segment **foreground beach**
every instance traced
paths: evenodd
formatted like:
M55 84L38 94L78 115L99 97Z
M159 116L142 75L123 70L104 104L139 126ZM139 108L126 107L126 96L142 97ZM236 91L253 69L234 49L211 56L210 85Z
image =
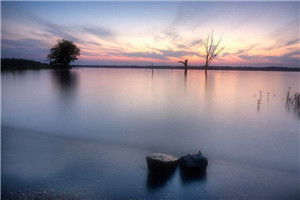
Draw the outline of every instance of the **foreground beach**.
M247 165L211 158L208 167L206 176L197 179L184 179L177 168L173 175L165 180L154 177L148 176L147 166L145 160L145 156L153 151L151 150L111 144L105 144L100 141L82 140L52 136L48 134L38 133L6 127L2 127L2 191L3 199L10 199L17 197L21 199L50 199L54 197L60 199L197 199L201 198L210 199L253 199L257 198L276 199L299 199L299 174L290 172L259 167L254 163Z

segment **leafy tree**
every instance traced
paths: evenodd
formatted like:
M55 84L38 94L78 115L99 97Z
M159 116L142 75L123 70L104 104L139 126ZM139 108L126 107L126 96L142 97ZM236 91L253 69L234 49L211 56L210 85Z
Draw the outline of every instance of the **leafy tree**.
M50 62L50 65L53 65L61 67L65 67L69 66L70 62L75 62L73 61L77 60L77 56L80 56L80 49L71 41L63 39L59 39L57 42L57 44L50 49L50 52L47 56L47 60L51 61Z

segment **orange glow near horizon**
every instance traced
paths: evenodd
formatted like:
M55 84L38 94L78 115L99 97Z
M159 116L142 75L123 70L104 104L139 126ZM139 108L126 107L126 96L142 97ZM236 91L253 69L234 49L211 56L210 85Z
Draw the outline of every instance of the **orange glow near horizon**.
M151 65L169 65L180 66L177 60L188 59L190 65L204 65L204 47L202 42L213 29L215 41L222 37L220 47L225 47L224 51L213 61L211 65L260 66L274 66L299 67L299 19L297 7L299 3L295 2L285 3L265 3L261 2L245 3L234 2L213 4L209 2L188 2L184 3L176 2L163 3L159 2L136 4L118 3L109 5L99 2L90 2L85 5L88 10L76 16L68 3L60 5L66 10L63 14L56 11L59 1L52 5L24 3L18 2L19 7L4 1L3 8L2 52L4 57L20 57L44 60L48 51L55 43L57 39L63 38L74 41L81 49L81 55L75 64L120 64ZM82 11L79 5L72 3L78 10ZM199 12L202 7L209 8ZM11 13L20 13L15 16ZM99 14L99 9L103 10Z
M132 64L134 61L147 63L179 65L177 61L183 59L189 59L189 64L199 66L204 65L205 61L203 57L205 51L204 46L200 43L194 46L188 47L190 41L197 40L205 40L206 36L197 38L197 35L204 35L195 33L194 36L189 34L190 38L178 37L176 41L172 40L170 37L162 36L158 39L148 34L131 37L130 35L120 36L113 41L109 41L97 38L87 35L85 38L96 43L103 44L98 46L94 44L79 44L82 50L82 54L80 59L85 60L89 60L88 59L101 62L101 60L114 60L118 63L130 61ZM276 48L271 48L278 43L277 39L264 36L264 31L253 30L252 38L248 40L242 37L238 34L223 34L220 47L225 47L224 51L214 60L213 64L218 65L251 65L253 60L272 65L273 62L266 58L273 57L278 57L283 56L297 50L299 44L295 43L288 45L280 45ZM215 34L215 40L218 40L222 36ZM293 55L294 58L299 58L299 55ZM246 34L247 38L250 34ZM242 58L244 54L246 58ZM249 56L248 61L246 56Z

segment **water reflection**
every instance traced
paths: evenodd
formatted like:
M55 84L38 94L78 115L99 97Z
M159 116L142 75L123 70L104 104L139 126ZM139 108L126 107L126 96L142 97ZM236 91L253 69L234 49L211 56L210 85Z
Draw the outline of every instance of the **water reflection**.
M4 74L10 74L14 77L19 74L23 74L27 71L25 70L2 70L1 73Z
M265 197L296 191L298 181L292 176L298 173L299 166L298 151L298 117L288 115L287 109L293 110L291 106L285 107L286 89L290 85L298 89L299 75L292 73L215 71L206 76L204 72L199 70L190 70L187 76L180 70L162 70L151 80L151 72L137 69L74 69L66 71L43 70L35 72L29 70L21 74L16 74L15 80L11 74L2 74L2 125L30 130L38 133L38 139L43 133L57 135L63 138L80 139L84 141L101 141L106 147L99 149L99 144L94 145L77 142L66 145L66 139L62 140L58 148L54 148L48 136L42 142L31 137L15 136L6 132L6 137L2 138L4 142L16 141L3 151L6 156L4 162L6 180L19 180L8 177L9 173L20 177L30 185L28 174L32 173L39 177L44 176L53 170L56 175L61 169L65 169L59 176L71 181L66 183L71 187L92 177L103 182L96 184L91 181L90 187L102 192L107 199L113 199L118 189L120 195L132 194L140 185L146 186L139 190L139 195L129 198L143 199L144 194L161 196L165 189L173 190L173 199L182 199L181 194L191 194L195 197L212 198L218 195L230 193L234 189L243 194L252 192ZM226 164L211 165L211 173L202 176L187 176L178 170L173 174L148 174L144 168L144 152L150 153L158 151L179 155L200 148L212 160L224 160ZM270 97L269 104L261 104L260 114L257 116L256 108L260 90L269 91L271 95L276 94L276 98ZM198 188L203 185L207 188L218 188L221 192L217 194L210 190L207 196L201 196ZM115 149L112 144L122 147L130 147L125 150ZM37 157L33 152L45 152ZM91 158L89 162L84 159L89 154ZM77 176L83 170L90 171ZM246 185L245 189L236 186ZM263 102L267 99L264 93ZM267 188L262 192L261 187ZM229 197L242 197L234 195ZM264 191L274 191L269 193Z
M76 90L78 83L78 76L76 73L76 71L67 69L58 69L52 71L52 75L53 83L56 89L63 100L67 100L72 101L76 98L74 98Z
M262 104L262 92L264 92L260 90L259 93L260 93L259 98L257 102L257 111L258 113L260 109L260 105Z
M185 74L184 77L184 88L186 92L187 89L187 74Z
M182 185L188 185L192 183L204 183L206 180L206 170L202 171L188 171L184 170L182 167L178 167L170 171L164 172L148 172L147 179L147 189L151 191L160 189L164 187L169 183L177 180L173 180L173 179L175 175L179 175L180 176L180 180Z
M53 70L53 79L54 83L56 83L60 90L68 92L73 89L76 88L77 83L78 79L77 75L75 71L72 71L68 69L59 69L57 70Z
M290 104L289 103L286 107L288 111L292 112L296 117L297 115L299 119L300 117L300 106L296 104L291 104L293 105Z
M148 172L147 181L147 187L149 190L153 190L158 189L166 185L171 179L173 177L176 170L177 169L173 169L173 170L161 172Z
M257 112L259 112L260 108L261 103L262 105L261 100L263 99L259 98L257 101Z
M187 184L195 182L199 183L201 182L205 182L206 180L206 171L201 171L189 172L185 170L181 167L180 168L180 176L182 184Z
M291 87L289 87L287 94L286 100L286 104L285 106L287 110L287 111L292 112L297 116L300 118L300 94L298 93L293 94L295 95L290 95L290 91Z

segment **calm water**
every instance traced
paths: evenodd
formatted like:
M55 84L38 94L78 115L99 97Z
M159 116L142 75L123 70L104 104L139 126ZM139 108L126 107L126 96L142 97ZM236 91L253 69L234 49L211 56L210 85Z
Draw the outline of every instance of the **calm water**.
M289 86L292 93L299 92L299 72L250 72L228 71L209 71L206 79L203 71L190 70L186 78L181 70L161 70L127 69L100 69L84 68L62 73L54 70L2 72L1 76L2 90L2 196L9 197L17 192L40 191L42 186L52 189L52 194L82 199L197 199L201 198L212 199L300 199L299 148L299 110L285 104ZM186 179L178 170L170 177L158 181L148 173L145 156L151 153L160 152L179 156L200 149L208 158L209 164L205 178ZM260 97L262 104L257 104Z

